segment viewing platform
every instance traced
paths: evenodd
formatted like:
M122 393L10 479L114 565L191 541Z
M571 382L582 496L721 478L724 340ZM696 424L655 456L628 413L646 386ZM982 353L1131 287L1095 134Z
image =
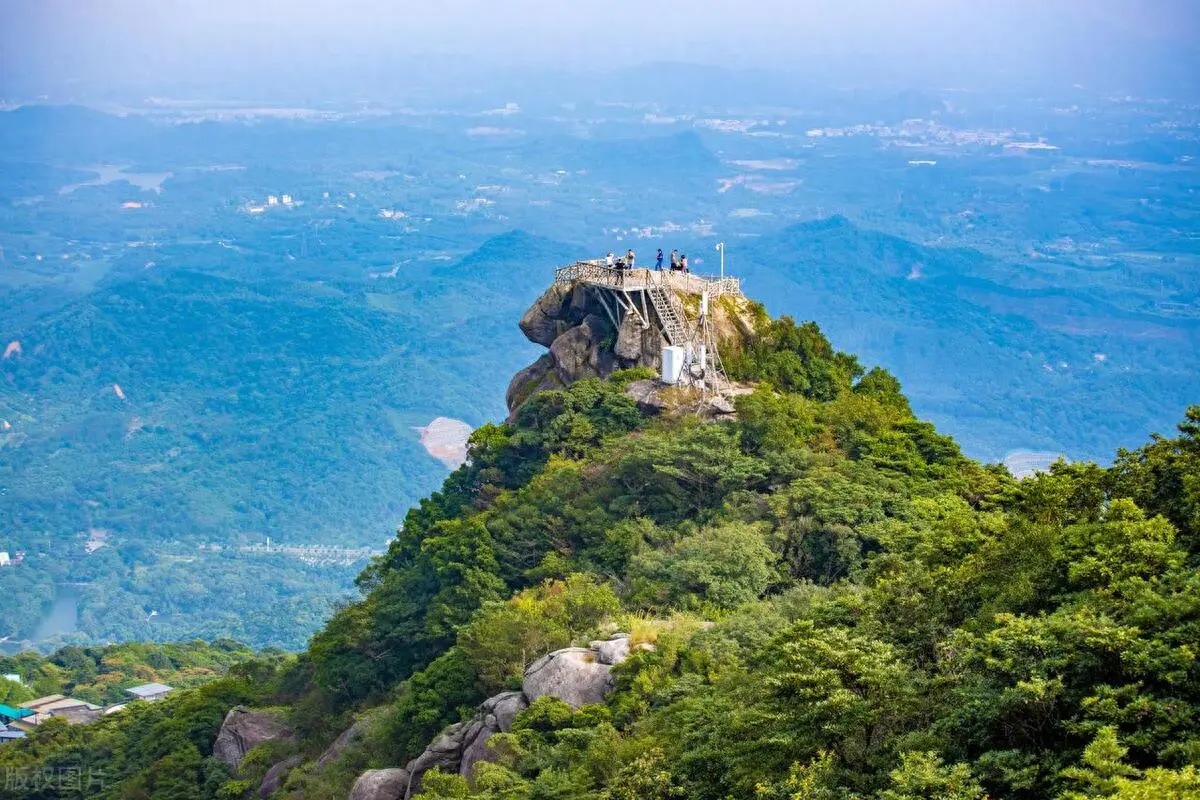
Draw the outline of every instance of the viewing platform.
M701 295L705 293L714 298L721 295L741 295L740 280L735 277L705 276L690 272L659 270L643 267L628 269L608 266L604 259L582 260L555 270L555 284L567 285L577 282L604 288L623 290L627 292L646 291L653 289L670 289L683 294Z
M594 289L614 326L619 328L623 317L632 316L645 328L656 327L669 345L682 346L696 342L699 332L696 321L689 319L680 298L687 295L707 298L702 306L722 295L741 296L740 281L733 277L711 277L683 271L609 266L605 260L581 260L555 270L555 284L564 287L580 284Z

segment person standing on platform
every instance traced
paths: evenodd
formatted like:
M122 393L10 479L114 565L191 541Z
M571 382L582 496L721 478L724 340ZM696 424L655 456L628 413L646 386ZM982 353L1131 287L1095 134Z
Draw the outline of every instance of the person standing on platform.
M663 252L661 248L658 248L656 256L656 270L661 271L663 265L663 261L664 257Z
M606 264L609 269L612 269L614 266L614 254L610 251L607 255L606 260Z
M681 256L680 263L680 268L683 273L688 273L687 258L686 254Z
M626 261L627 269L631 270L634 269L635 263L635 256L634 252L631 248L627 250Z
M672 249L670 256L670 270L673 272L678 270L678 250Z

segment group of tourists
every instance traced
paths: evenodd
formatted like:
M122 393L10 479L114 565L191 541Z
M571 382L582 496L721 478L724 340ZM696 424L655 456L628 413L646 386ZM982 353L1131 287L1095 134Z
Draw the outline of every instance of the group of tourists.
M635 269L635 253L631 247L623 257L615 257L611 251L607 254L606 261L607 267L621 271ZM669 268L673 272L688 272L687 255L680 255L677 250L671 250ZM659 271L663 270L664 254L660 247L656 254L655 269Z

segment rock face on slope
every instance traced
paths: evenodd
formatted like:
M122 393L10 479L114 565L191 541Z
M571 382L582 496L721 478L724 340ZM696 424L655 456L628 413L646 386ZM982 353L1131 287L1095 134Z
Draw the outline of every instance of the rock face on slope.
M636 366L659 368L664 341L656 327L643 328L637 317L627 314L617 327L595 290L579 284L569 287L556 284L550 287L526 312L519 323L522 331L530 341L547 347L550 351L514 376L505 396L511 414L530 397L542 390L560 388L587 377L605 377L618 369Z
M246 753L254 747L267 741L288 740L293 739L293 731L286 724L278 713L264 710L251 710L238 706L229 711L223 722L213 746L213 756L236 770L239 766Z
M602 290L579 283L569 285L552 284L526 312L520 321L520 328L530 341L548 347L549 351L513 377L505 396L512 420L522 404L539 391L557 389L587 377L606 377L617 369L641 366L657 370L661 367L662 349L666 342L660 332L658 319L652 305L644 309L649 316L648 327L644 327L640 314L618 314L614 300L602 300ZM755 333L757 313L743 296L726 294L710 304L710 320L721 348L737 348ZM689 276L673 276L665 274L661 277L676 299L676 312L693 321L698 310L700 285ZM644 390L638 404L651 413L662 411L662 404L652 392ZM732 412L722 407L701 410L710 417Z
M628 657L631 647L631 640L628 634L616 633L607 640L589 642L590 649L595 652L597 661L601 664L612 665L619 664Z
M516 714L528 707L529 702L522 690L498 694L481 704L479 710L471 725L477 725L476 730L465 732L459 770L463 776L470 777L476 762L490 760L493 755L486 744L493 734L510 731L512 721Z
M259 791L259 796L265 800L282 786L288 772L300 764L302 760L301 756L297 754L289 757L275 764L268 770L263 779Z
M347 747L361 739L365 734L370 721L367 717L356 721L336 738L317 759L316 766L318 770L322 769L328 764L336 760Z
M546 655L529 665L525 671L523 690L530 703L544 696L557 697L575 708L590 704L600 703L612 686L611 665L600 662L597 651L588 648L566 648Z
M500 693L483 702L470 720L451 725L420 755L407 764L407 788L404 798L411 798L419 792L423 773L435 767L470 778L477 763L494 757L487 744L493 734L510 731L513 718L537 699L544 696L555 696L576 708L582 705L601 702L612 686L611 667L626 659L630 650L628 634L617 634L607 640L592 642L590 648L566 648L547 654L527 667L521 690Z
M349 796L349 800L400 800L404 797L409 785L409 776L406 770L399 768L367 770L357 778Z

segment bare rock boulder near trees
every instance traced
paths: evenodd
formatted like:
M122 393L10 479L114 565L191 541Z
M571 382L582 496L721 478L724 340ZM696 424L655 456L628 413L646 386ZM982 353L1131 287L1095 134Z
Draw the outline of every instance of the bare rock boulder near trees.
M369 770L363 773L356 779L349 796L349 800L401 800L405 795L409 785L409 775L405 769L397 768Z
M598 659L596 651L589 648L566 648L546 655L534 662L526 669L523 684L523 692L530 703L546 695L559 698L574 708L589 704L601 703L614 684L610 673L611 665L603 663Z
M407 764L408 783L405 795L406 800L420 792L422 774L436 766L444 772L457 772L470 780L477 762L490 760L495 756L488 747L488 740L497 733L509 733L515 716L540 696L554 696L577 708L583 705L603 702L605 694L612 689L611 667L625 659L630 651L628 634L617 634L607 640L592 642L590 648L566 648L550 653L528 665L521 690L500 693L483 702L471 719L450 726L420 755Z
M251 710L238 705L228 712L223 722L213 746L213 756L236 770L249 750L263 742L293 739L294 733L283 719L280 713L267 710Z
M512 419L521 404L540 391L559 388L589 377L606 377L617 369L639 366L657 368L661 362L662 337L656 325L644 325L640 316L627 314L615 325L611 301L606 305L593 290L581 283L570 288L558 285L551 286L526 312L520 323L521 330L530 341L547 347L551 351L515 375L505 396Z
M486 744L493 734L510 731L513 718L529 704L521 691L512 691L496 695L486 701L481 705L476 717L480 724L469 739L464 735L462 754L459 769L461 775L470 777L476 762L492 760L493 755Z
M601 664L612 665L619 664L628 657L631 645L631 640L628 634L618 633L607 640L590 642L590 647L596 654L596 658Z
M569 310L570 292L565 288L557 284L549 287L522 316L519 326L526 338L535 343L549 347L562 332Z
M302 757L297 754L289 757L275 764L268 770L263 779L259 791L259 797L264 800L280 789L289 771L301 763Z

